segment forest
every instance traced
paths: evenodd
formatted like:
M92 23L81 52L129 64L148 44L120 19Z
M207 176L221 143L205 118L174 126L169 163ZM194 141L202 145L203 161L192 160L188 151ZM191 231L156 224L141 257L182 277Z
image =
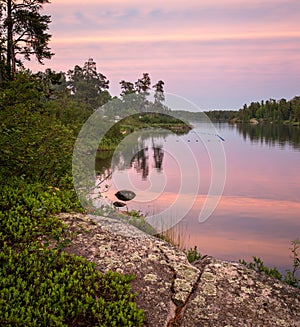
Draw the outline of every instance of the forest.
M250 105L245 104L243 108L239 110L239 111L235 118L243 122L249 121L250 119L254 118L261 121L276 122L291 123L289 124L299 125L300 121L300 96L296 96L289 100L283 99L279 100L271 99L265 101L263 100L260 102L251 102Z
M238 122L249 123L251 119L255 119L258 122L281 123L293 125L298 126L300 125L300 96L296 96L289 100L283 99L278 100L272 99L253 102L249 104L244 104L243 108L237 111L233 110L214 110L205 112L212 121L225 122ZM190 113L190 117L191 116L196 119L198 118L199 114L195 113Z

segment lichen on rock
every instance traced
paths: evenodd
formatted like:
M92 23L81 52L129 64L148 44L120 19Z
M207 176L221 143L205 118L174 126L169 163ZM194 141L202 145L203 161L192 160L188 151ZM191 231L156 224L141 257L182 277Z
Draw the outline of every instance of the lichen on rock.
M67 252L82 256L88 260L96 263L97 269L104 273L110 270L126 274L134 274L135 278L132 282L132 290L138 294L136 299L137 305L145 311L145 319L144 326L162 327L180 326L184 327L205 326L221 327L238 326L279 326L300 327L300 289L293 288L269 277L261 275L239 263L222 261L208 256L203 257L192 265L188 262L185 254L174 246L158 238L148 235L127 223L105 217L93 216L81 214L61 214L60 217L76 235L72 241L72 245L64 249Z

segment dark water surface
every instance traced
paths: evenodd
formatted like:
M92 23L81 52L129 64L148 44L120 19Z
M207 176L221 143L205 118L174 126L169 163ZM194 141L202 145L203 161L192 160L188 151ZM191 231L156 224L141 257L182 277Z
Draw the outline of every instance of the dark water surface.
M195 123L194 128L188 135L179 136L169 133L154 134L150 132L139 138L137 143L128 141L126 147L111 161L109 157L97 161L97 169L112 177L107 179L108 190L105 194L108 204L116 201L114 194L118 188L134 189L137 194L136 198L128 203L128 208L138 210L149 216L162 212L174 203L178 204L172 209L168 209L167 214L175 219L181 214L180 207L190 207L190 209L170 233L187 249L196 245L202 254L207 254L226 260L251 259L253 255L258 256L269 266L277 266L282 272L291 267L290 242L300 236L300 128L267 124L263 125L239 125L217 124L218 135L207 130L205 124ZM226 160L226 183L221 199L211 216L204 223L199 223L198 217L209 189L212 175L219 173L211 168L211 160L219 160L217 157L212 159L209 149L216 142L223 144ZM188 156L184 150L188 144L193 160L181 157ZM183 177L186 185L191 185L191 190L181 188ZM195 181L200 182L195 193ZM183 196L178 199L178 192Z

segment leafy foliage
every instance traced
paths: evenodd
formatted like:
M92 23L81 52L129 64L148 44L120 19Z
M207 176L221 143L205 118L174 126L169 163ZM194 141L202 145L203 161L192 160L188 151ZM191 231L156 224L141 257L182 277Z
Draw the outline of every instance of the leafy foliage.
M63 253L59 254L56 250L42 249L39 244L35 243L20 252L5 245L0 255L1 262L0 281L1 279L0 306L1 315L0 320L0 325L11 326L22 325L33 326L139 326L143 319L143 313L137 309L133 301L134 295L130 293L130 283L132 276L124 276L111 272L105 275L99 274L94 265L79 257L69 256Z
M195 112L182 110L181 110L172 111L176 114L176 117L189 121L205 121L206 117L207 116L208 116L210 120L220 122L226 122L232 119L237 115L237 111L229 110L214 110L202 112L202 111Z
M42 81L38 77L25 74L18 74L16 80L11 82L0 93L0 108L1 122L0 129L1 133L0 144L0 173L10 176L22 176L34 181L42 181L49 185L58 185L62 186L63 177L71 175L72 158L73 148L76 136L85 120L88 118L92 111L79 105L69 98L64 94L58 95L57 100L49 100L45 93Z
M297 271L299 270L300 264L300 257L298 251L300 247L300 240L296 239L291 242L291 248L290 248L292 255L293 264L292 271L288 270L286 272L283 276L276 267L272 268L268 268L260 258L254 256L253 261L248 263L244 260L240 260L240 262L248 267L248 268L253 269L258 272L272 277L282 281L294 287L300 287L300 282L296 275Z
M300 96L296 96L290 100L282 99L279 100L271 99L265 101L257 102L253 102L249 105L245 104L243 108L237 113L237 118L242 121L248 121L252 118L260 119L270 121L288 121L292 123L300 123Z
M282 278L282 276L276 267L272 268L268 268L268 267L264 265L263 261L259 258L254 256L253 258L253 262L247 263L246 261L242 260L240 262L245 265L249 268L253 269L259 273L264 273L264 274L277 279L281 280Z
M49 3L48 0L17 1L11 0L6 0L1 2L0 11L0 33L3 43L1 47L3 54L1 59L5 66L7 73L1 76L7 79L13 79L16 74L16 66L23 66L20 55L28 61L33 54L35 56L39 63L43 63L43 59L50 59L53 54L48 46L51 36L51 35L46 32L51 21L49 16L39 14L43 4Z
M143 77L139 79L135 82L135 87L137 92L146 95L150 94L149 93L150 88L151 84L151 79L149 75L149 73L143 73Z
M82 258L67 255L62 251L71 241L72 237L62 222L55 215L61 212L83 211L72 186L71 163L74 140L80 128L92 110L77 104L67 93L55 91L57 97L50 99L47 76L34 76L27 73L17 74L17 79L9 83L0 92L0 245L1 249L0 260L0 326L140 326L143 320L143 312L137 308L134 299L135 295L130 292L130 282L134 276L125 276L114 273L102 274L96 270L95 266ZM54 84L57 76L49 74Z
M68 86L77 101L83 101L88 104L94 109L100 107L110 99L110 94L106 91L109 87L109 82L106 77L101 73L98 74L96 64L91 57L85 63L83 67L76 65L73 70L69 70L67 74L68 78Z
M50 186L47 187L39 183L29 184L21 178L12 178L6 179L6 183L4 183L4 177L2 177L0 189L0 207L1 211L0 230L0 245L4 242L13 246L20 244L27 243L36 240L39 236L46 235L54 237L63 231L63 226L58 218L51 216L61 212L82 211L80 204L73 190L60 190L59 188Z
M201 259L202 256L198 250L197 246L194 246L194 248L190 248L187 252L187 258L190 263L192 263L196 261L197 260Z
M106 326L139 326L143 319L143 312L137 309L134 300L134 295L130 291L130 282L134 276L123 276L115 273L101 274L96 270L94 265L81 258L68 255L61 251L70 239L63 239L65 227L59 219L53 215L62 211L81 210L80 205L73 192L39 184L30 184L15 178L7 181L7 186L2 181L0 192L0 245L2 249L0 256L0 309L1 313L0 325L13 326L24 324L28 326L93 326L97 325ZM53 249L47 248L47 243L43 244L35 240L51 238L57 241Z
M25 103L17 105L12 108L7 107L2 111L1 138L0 142L1 150L1 157L0 162L3 170L10 175L21 176L25 176L33 180L46 180L51 183L56 182L71 169L71 165L72 149L75 137L73 131L67 128L58 120L52 116L46 118L44 114L35 110L34 103Z

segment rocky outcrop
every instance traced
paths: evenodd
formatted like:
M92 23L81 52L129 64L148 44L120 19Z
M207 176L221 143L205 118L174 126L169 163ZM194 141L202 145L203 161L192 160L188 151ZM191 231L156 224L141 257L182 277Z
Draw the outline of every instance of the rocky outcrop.
M132 283L132 290L138 293L136 300L138 306L145 310L145 321L144 326L166 327L171 326L217 326L300 326L300 290L288 286L276 280L260 275L240 264L217 260L211 257L205 256L193 264L189 264L184 253L167 242L146 234L132 226L123 222L103 217L74 214L62 214L61 218L69 225L69 229L77 234L72 241L72 245L64 251L83 256L88 260L96 263L98 269L102 272L111 270L126 274L134 274L136 277Z
M259 122L256 118L251 118L250 120L250 124L256 125L260 123Z

